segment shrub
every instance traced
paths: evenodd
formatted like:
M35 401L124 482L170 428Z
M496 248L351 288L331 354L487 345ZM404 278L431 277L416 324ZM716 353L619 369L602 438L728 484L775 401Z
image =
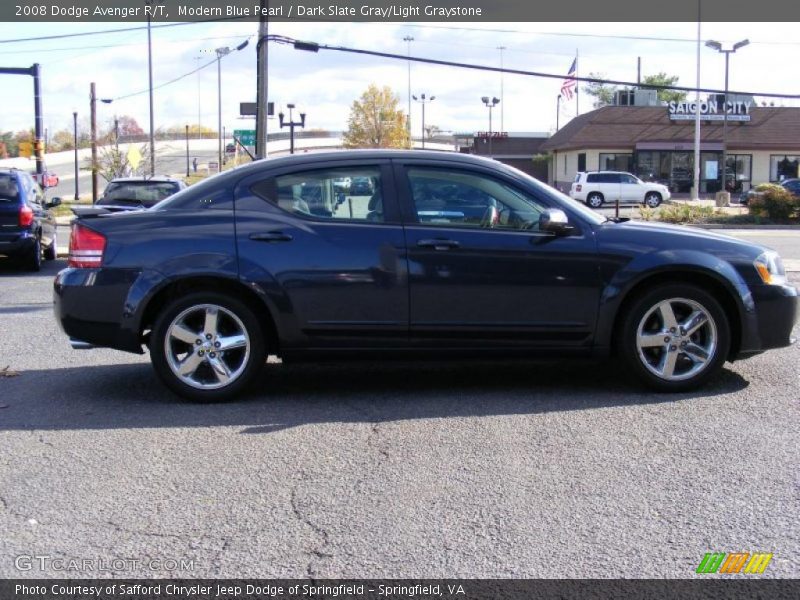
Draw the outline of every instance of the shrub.
M750 197L748 203L748 210L751 215L758 217L764 217L775 220L782 221L788 220L795 216L800 209L800 200L782 186L775 184L760 184L754 188L757 194Z
M656 213L656 209L649 207L645 205L641 205L638 207L639 217L640 219L646 221L650 221L654 220Z
M686 204L681 204L663 207L658 215L658 219L664 222L676 224L693 223L697 223L704 222L715 214L715 207L705 206L698 206Z

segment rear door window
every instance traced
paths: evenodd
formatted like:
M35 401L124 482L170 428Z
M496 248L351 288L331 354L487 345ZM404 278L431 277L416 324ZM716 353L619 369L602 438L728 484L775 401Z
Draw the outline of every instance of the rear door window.
M6 174L0 173L0 202L8 202L15 203L19 201L20 193L16 177L10 174Z

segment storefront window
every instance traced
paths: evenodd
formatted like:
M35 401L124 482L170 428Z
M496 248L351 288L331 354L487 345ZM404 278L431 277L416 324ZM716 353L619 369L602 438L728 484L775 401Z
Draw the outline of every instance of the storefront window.
M800 156L794 155L770 155L770 181L776 182L791 178L795 178L799 176L798 169L798 165L800 165Z
M633 172L633 154L611 153L599 153L599 170L604 171L603 170Z

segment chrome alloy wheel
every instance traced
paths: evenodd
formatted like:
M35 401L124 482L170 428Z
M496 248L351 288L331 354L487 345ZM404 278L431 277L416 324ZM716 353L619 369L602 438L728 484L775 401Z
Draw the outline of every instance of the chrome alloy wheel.
M681 381L694 377L706 368L713 358L717 348L717 330L714 320L709 311L696 301L683 298L671 298L662 301L651 308L642 318L636 331L636 346L640 360L646 369L661 379L668 381Z
M188 308L177 315L170 324L164 339L164 350L168 365L177 378L193 388L204 390L218 389L229 385L242 375L248 362L251 346L251 341L243 322L230 310L215 304L199 304Z

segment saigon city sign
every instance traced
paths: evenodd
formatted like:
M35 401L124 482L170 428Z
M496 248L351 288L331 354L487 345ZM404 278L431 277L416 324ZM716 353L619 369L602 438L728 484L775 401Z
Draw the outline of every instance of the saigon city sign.
M727 121L734 122L745 122L750 121L750 116L749 112L752 102L748 101L733 101L725 103L720 103L715 100L709 100L699 102L700 114L700 119L706 121L725 121L723 104L727 104ZM669 119L675 121L686 121L695 119L696 108L698 103L693 101L680 102L672 101L668 105Z

